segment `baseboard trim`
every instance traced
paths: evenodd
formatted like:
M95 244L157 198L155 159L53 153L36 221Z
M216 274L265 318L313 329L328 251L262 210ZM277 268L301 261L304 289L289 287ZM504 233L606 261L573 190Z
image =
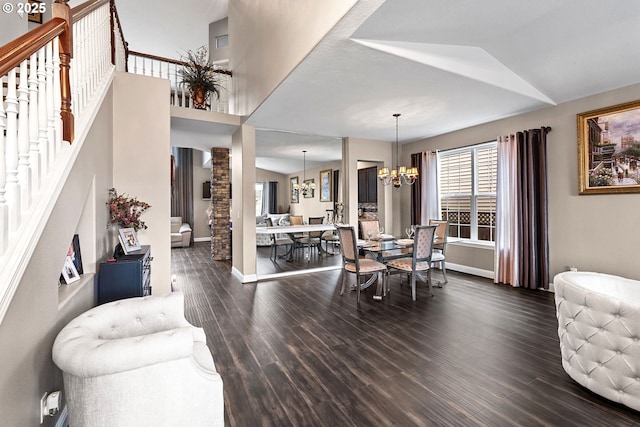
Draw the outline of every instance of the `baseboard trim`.
M68 418L67 406L65 405L60 413L60 415L55 425L55 427L68 427L68 422L67 418Z
M339 266L332 266L313 268L286 272L260 275L257 276L257 281L262 281L294 276L302 274L312 273L319 272L335 270L339 270L343 268L341 265Z
M194 238L194 242L209 242L211 241L211 237L196 237L198 238Z
M482 277L490 279L494 279L494 271L486 270L468 266L456 264L448 261L446 263L446 270L452 270L464 273Z
M243 275L237 268L233 267L232 268L232 275L236 278L242 283L248 283L257 282L258 279L256 274L247 275Z

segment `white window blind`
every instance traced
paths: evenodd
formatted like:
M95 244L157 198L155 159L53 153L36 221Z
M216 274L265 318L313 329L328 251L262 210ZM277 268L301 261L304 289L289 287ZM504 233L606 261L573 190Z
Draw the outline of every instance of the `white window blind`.
M441 196L442 218L448 220L450 225L449 235L470 240L495 241L496 182L497 166L497 147L495 142L446 151L440 154L440 192Z

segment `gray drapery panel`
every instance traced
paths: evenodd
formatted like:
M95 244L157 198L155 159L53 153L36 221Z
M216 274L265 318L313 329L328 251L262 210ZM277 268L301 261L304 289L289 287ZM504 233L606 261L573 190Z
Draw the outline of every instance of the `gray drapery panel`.
M411 167L417 167L420 175L416 182L411 187L411 225L417 225L421 224L422 210L422 179L424 172L422 162L423 153L415 153L411 155Z
M193 200L193 158L192 149L188 148L182 148L172 147L172 153L175 159L175 183L171 200L171 216L177 216L182 217L182 221L188 223L193 229L194 225Z
M277 182L263 182L261 215L272 213L278 213L278 206L277 202L278 198L277 189Z
M495 281L533 289L541 288L548 289L549 285L548 207L546 149L546 135L552 129L544 127L539 129L534 129L499 138L498 181L497 198L498 214L496 234L496 274ZM509 146L500 147L501 143Z

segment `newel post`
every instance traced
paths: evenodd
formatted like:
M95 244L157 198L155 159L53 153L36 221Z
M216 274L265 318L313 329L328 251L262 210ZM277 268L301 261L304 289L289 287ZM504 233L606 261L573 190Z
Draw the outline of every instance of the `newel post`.
M61 105L62 134L63 139L71 144L74 138L74 118L71 107L70 68L71 59L73 56L73 37L72 30L73 24L70 7L68 5L68 0L56 0L52 5L52 18L60 18L65 20L67 24L65 30L59 38L60 56L60 71Z

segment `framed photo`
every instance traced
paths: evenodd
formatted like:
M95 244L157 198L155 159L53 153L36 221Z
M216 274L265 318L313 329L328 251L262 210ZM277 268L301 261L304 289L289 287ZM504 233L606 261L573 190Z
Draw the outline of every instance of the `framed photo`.
M83 267L82 258L79 240L79 235L75 234L70 245L68 250L67 257L70 257L79 275L84 274ZM59 278L60 283L67 283L62 273Z
M319 172L320 190L320 202L332 202L332 169L327 169L329 170L324 170Z
M306 179L304 182L307 186L309 189L305 195L304 194L304 198L314 198L315 194L315 190L312 186L313 183L314 185L314 179Z
M28 16L28 21L40 24L44 23L43 22L43 12L46 11L46 4L39 0L29 0L25 8L27 12Z
M79 280L80 276L71 257L67 256L65 260L65 263L62 270L62 275L65 283L70 284L78 280Z
M127 254L141 249L141 246L139 242L134 228L120 228L119 231L119 239L124 252Z
M211 199L211 181L205 181L202 185L202 199Z
M290 180L290 202L293 203L299 203L299 190L297 187L299 184L299 179L296 175L296 177L291 177Z
M640 192L640 100L628 103L622 104L577 114L577 129L579 152L579 191L581 195L588 194L633 193Z

